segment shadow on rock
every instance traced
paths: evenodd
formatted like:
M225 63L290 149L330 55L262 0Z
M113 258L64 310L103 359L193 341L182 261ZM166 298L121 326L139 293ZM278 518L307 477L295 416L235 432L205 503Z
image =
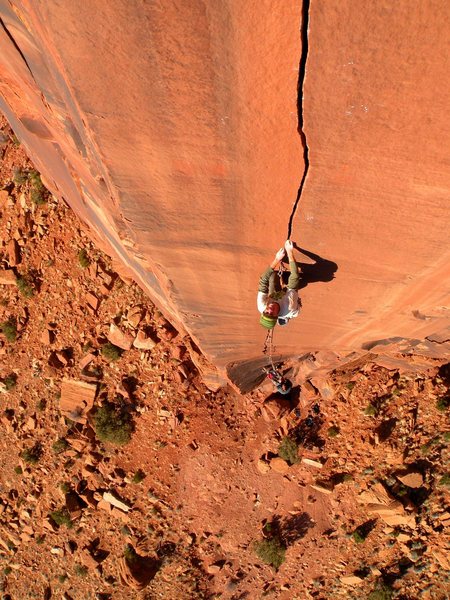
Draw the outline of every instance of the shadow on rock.
M310 528L314 527L314 522L307 512L303 512L296 515L290 516L283 519L278 515L275 515L270 522L265 523L263 530L266 537L273 538L278 538L286 548L304 537Z

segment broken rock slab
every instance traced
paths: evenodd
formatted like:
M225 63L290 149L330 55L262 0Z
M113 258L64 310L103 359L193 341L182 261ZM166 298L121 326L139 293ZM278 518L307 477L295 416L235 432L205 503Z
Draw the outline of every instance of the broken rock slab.
M76 380L63 379L61 388L60 409L62 414L73 421L84 423L87 421L87 414L92 408L96 393L97 385Z
M17 278L16 277L13 270L11 269L7 269L5 270L0 270L0 284L3 285L16 285Z
M118 328L115 324L111 324L109 332L107 336L108 341L115 345L124 350L130 350L132 346L134 341L134 337L124 332Z
M423 485L424 479L423 481L423 476L420 472L409 470L411 471L404 471L396 474L397 479L401 482L408 487L413 488L419 488Z
M110 492L104 492L103 495L103 500L113 506L119 509L124 512L127 512L132 508L131 505L122 500L112 493Z
M271 469L278 473L283 474L287 473L289 470L289 465L285 460L280 457L276 457L272 459L271 458L270 465Z
M366 506L366 509L369 514L376 514L387 524L393 526L406 526L414 529L416 526L415 515L406 512L402 504L398 501L391 497L382 485L378 483L373 486L368 490L362 492L358 497L358 502Z
M158 342L153 339L149 336L146 335L143 331L139 331L136 337L133 342L133 346L138 349L145 350L152 350L156 346Z

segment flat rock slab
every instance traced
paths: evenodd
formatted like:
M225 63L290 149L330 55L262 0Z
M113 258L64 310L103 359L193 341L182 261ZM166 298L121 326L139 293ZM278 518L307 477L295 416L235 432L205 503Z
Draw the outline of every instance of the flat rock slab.
M270 466L272 470L279 473L284 474L288 472L290 467L288 463L283 459L279 457L275 457L277 458L273 458L270 462Z
M120 330L115 324L111 324L109 332L107 336L108 341L115 345L124 350L130 350L133 344L134 337Z
M16 285L16 277L13 270L11 269L9 270L1 270L0 273L0 284L3 285Z
M131 505L120 499L110 492L105 492L103 495L103 500L107 502L111 505L125 512L127 512L131 509Z
M87 418L87 414L91 409L93 405L97 389L97 385L75 380L63 379L61 390L60 409L63 415L76 422L85 423Z
M415 472L411 471L403 474L396 475L401 482L408 487L413 488L420 488L423 484L423 475L419 472Z

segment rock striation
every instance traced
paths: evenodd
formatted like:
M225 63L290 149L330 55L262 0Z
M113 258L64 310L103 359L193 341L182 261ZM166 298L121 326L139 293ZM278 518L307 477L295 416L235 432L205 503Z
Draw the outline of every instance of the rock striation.
M138 4L117 0L106 3L49 3L42 0L0 0L0 107L54 195L65 200L84 221L99 244L114 258L122 273L136 280L177 326L190 333L207 358L236 381L244 370L258 370L264 334L258 323L255 301L258 276L284 239L291 219L292 237L310 254L301 258L306 274L301 317L275 336L278 352L288 356L330 350L341 355L389 339L419 340L429 336L440 344L449 339L449 204L450 179L447 154L449 89L446 83L450 65L450 41L446 30L450 9L442 0L411 4L408 0L392 3L336 2L281 2L274 12L272 1L206 3L199 0ZM304 168L302 142L308 145L309 167L299 202L292 211ZM303 27L304 74L298 86L302 23ZM298 135L299 107L304 138Z

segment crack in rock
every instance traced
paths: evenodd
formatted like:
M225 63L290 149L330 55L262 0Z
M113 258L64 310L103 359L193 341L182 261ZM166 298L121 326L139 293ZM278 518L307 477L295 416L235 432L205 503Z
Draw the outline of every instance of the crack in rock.
M288 226L287 239L291 239L293 220L297 210L301 197L309 168L309 150L306 137L304 130L303 107L303 92L306 69L306 65L308 50L309 6L310 8L310 0L304 0L302 8L301 37L301 45L302 45L299 68L297 104L298 118L298 132L300 136L303 149L304 169L297 195L289 220Z

